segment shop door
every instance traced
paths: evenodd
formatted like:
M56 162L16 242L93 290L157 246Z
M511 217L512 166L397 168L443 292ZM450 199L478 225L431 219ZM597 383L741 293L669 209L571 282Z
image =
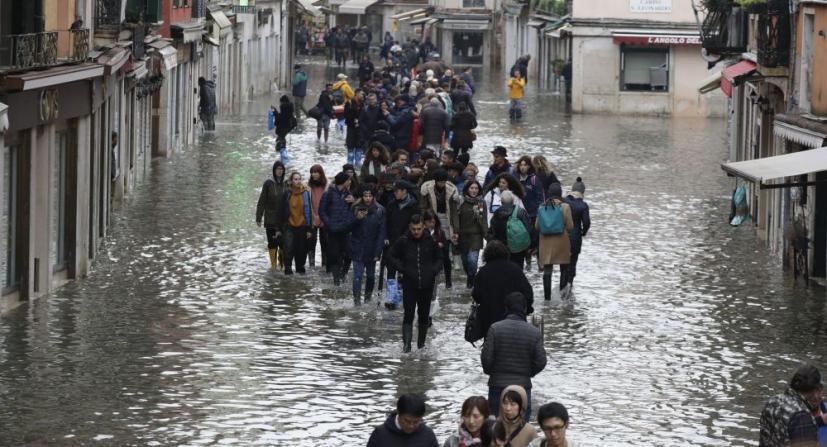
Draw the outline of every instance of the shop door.
M20 300L28 299L29 247L29 229L31 164L28 131L17 134L19 138L11 142L7 141L6 155L7 182L4 189L6 211L8 218L6 232L6 266L2 290L3 294L18 291Z
M482 51L483 45L483 31L453 31L453 52L452 56L454 65L483 65L483 55Z
M812 276L817 277L823 277L827 276L827 172L818 172L816 176L817 185L816 186L815 202L814 245L813 269Z

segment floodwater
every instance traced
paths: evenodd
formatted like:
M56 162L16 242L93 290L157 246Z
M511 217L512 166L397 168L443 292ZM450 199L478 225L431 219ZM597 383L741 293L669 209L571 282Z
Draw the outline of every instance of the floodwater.
M0 445L214 445L363 446L373 426L382 422L401 392L423 392L428 398L427 422L442 441L455 430L463 398L488 392L477 349L462 340L462 329L471 295L462 287L440 292L441 308L424 351L401 354L401 312L377 307L375 302L355 307L346 288L334 289L329 278L317 271L289 278L268 272L264 232L254 225L255 201L274 160L273 140L266 132L266 106L275 96L245 105L235 116L219 116L216 134L199 136L199 143L160 161L115 217L111 233L89 276L0 318ZM758 418L764 399L780 391L798 363L807 360L825 368L827 329L824 290L796 285L747 226L735 229L726 224L732 183L718 167L725 154L725 122L720 120L569 115L560 95L531 93L525 121L515 126L508 122L506 96L500 80L482 85L476 98L481 117L473 161L487 167L490 147L503 143L512 155L543 153L552 160L566 187L579 175L585 180L594 225L585 241L573 302L536 302L536 320L543 320L548 367L534 379L534 408L547 401L563 401L572 416L570 436L588 446L701 446L757 445ZM329 145L317 145L312 121L289 140L293 165L305 173L312 163L322 163L331 176L344 161L343 140L334 134ZM310 105L323 77L332 78L336 72L312 65ZM541 279L535 270L529 277L541 297Z

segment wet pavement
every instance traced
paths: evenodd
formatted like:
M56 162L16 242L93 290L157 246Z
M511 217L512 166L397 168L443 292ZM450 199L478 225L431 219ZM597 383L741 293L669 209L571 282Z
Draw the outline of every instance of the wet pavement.
M424 392L430 404L426 419L442 442L455 429L462 399L473 394L487 395L486 378L479 365L479 350L462 340L462 330L471 294L463 288L440 292L441 307L425 350L401 355L401 311L388 311L371 303L355 307L346 288L334 289L329 278L315 270L305 277L269 273L263 230L254 225L255 201L274 159L273 140L266 132L266 106L276 96L243 106L237 115L217 117L216 134L199 136L199 143L158 162L119 213L89 277L0 318L0 445L216 445L361 446L402 392ZM726 225L732 184L718 167L725 156L725 122L719 120L569 115L560 95L531 93L524 122L509 124L504 83L479 81L480 127L472 161L487 167L493 144L505 144L513 161L520 155L542 153L552 160L566 187L579 175L585 180L594 225L584 243L573 302L537 302L535 317L544 321L548 367L534 379L534 408L553 399L568 405L572 418L570 436L586 445L617 446L757 445L758 414L766 397L780 391L798 362L808 360L826 368L827 323L824 291L795 284L749 228ZM330 177L344 161L343 139L333 134L329 145L316 145L313 122L306 122L303 134L290 136L292 164L306 174L310 164L322 163ZM310 107L323 76L332 79L336 72L312 65ZM535 270L528 275L541 297L541 279Z

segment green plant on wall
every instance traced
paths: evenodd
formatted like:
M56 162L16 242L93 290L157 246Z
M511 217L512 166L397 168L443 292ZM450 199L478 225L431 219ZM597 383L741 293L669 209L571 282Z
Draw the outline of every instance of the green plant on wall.
M746 8L762 5L766 4L768 0L736 0L736 3L740 6Z
M568 14L567 8L567 4L566 0L532 0L534 10L535 9L540 10L552 13L556 15L561 16Z

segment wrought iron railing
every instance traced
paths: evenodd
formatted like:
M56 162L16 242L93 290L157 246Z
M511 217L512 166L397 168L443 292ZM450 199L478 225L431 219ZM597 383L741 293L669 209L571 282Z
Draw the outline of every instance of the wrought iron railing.
M97 28L107 28L118 27L121 22L121 6L124 0L95 0L95 24Z
M696 9L696 17L703 17L700 27L702 46L709 53L724 55L741 53L747 50L747 40L748 18L746 11L736 5L733 0L694 0L693 5Z
M75 29L71 30L55 30L44 32L4 36L1 46L5 50L0 56L0 71L7 72L43 68L60 64L85 61L89 51L89 29Z
M233 5L232 9L234 13L239 14L256 14L257 9L256 6L252 5L246 6L237 5Z
M790 58L791 35L789 3L785 0L769 0L766 4L764 10L759 12L757 33L756 38L758 63L766 67L783 67L788 66Z

